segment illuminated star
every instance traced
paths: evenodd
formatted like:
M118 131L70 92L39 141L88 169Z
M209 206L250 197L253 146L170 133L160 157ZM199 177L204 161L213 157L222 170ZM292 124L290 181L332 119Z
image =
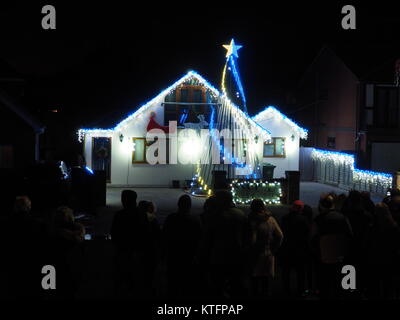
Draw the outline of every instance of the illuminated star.
M223 46L227 51L226 56L227 58L233 55L237 58L238 58L238 54L237 51L243 46L239 45L235 45L235 43L233 39L232 39L229 45L223 45Z

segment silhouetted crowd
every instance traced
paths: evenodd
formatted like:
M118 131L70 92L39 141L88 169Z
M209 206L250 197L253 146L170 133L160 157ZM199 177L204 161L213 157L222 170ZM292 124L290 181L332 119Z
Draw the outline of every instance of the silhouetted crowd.
M75 222L73 210L65 206L61 206L54 211L49 222L31 215L31 200L26 196L18 196L15 201L13 212L6 220L2 221L2 232L0 236L0 248L3 260L0 270L2 284L0 297L9 299L18 298L72 298L80 283L79 272L75 272L71 267L73 261L81 260L83 256L83 249L80 245L84 241L85 230L82 224ZM53 266L56 271L57 290L51 292L43 290L42 281L44 274L41 269L47 265Z
M350 191L348 195L322 194L316 212L309 206L298 200L293 203L286 214L279 220L273 216L261 199L252 200L248 213L235 206L230 191L220 191L205 200L202 215L191 214L192 200L189 195L182 195L178 200L176 212L169 214L162 227L158 221L156 205L149 201L137 201L137 194L132 190L124 190L121 195L123 209L115 213L110 232L114 249L113 268L114 297L154 298L163 297L184 299L207 298L247 298L352 299L399 299L400 253L400 191L394 190L380 203L375 205L367 192ZM75 220L73 212L69 207L60 207L52 214L50 223L42 223L30 215L31 203L27 196L16 197L13 211L4 224L1 242L4 261L2 273L7 274L7 297L73 298L78 288L85 280L80 271L73 268L71 262L84 260L85 228ZM42 269L44 264L55 266L57 273L57 290L48 292L41 289ZM356 272L355 287L343 287L346 265L354 266Z

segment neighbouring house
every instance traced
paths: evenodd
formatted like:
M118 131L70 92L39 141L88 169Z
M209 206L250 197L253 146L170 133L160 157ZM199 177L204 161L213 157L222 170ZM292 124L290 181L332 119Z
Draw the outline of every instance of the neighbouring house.
M201 172L203 186L208 180L207 175L214 170L226 170L229 178L262 178L262 167L268 164L275 165L274 178L284 177L287 170L295 171L299 169L299 140L307 138L307 130L300 127L273 107L269 107L252 118L230 101L228 97L210 84L196 72L191 71L118 124L112 129L82 129L78 131L79 139L82 143L87 166L94 170L105 170L108 182L112 185L151 186L172 186L174 180L182 182L190 180ZM250 159L245 165L237 165L233 156L232 164L213 165L206 163L199 166L196 162L187 164L169 164L169 158L162 164L150 165L146 156L150 144L146 139L146 134L152 129L159 129L166 134L167 153L171 151L171 133L168 126L170 121L177 121L177 135L183 128L206 129L213 133L212 129L237 128L242 130L245 134L238 145L232 145L232 149L238 147L238 152ZM182 157L201 159L212 151L210 146L194 139L191 144L178 139L177 149L182 151ZM222 141L218 139L222 161L232 155L232 150L224 150ZM210 141L216 138L211 134Z
M370 61L374 56L372 49L367 53L357 54L357 62L347 58L345 50L338 54L328 47L324 47L319 53L307 70L300 81L294 93L295 102L292 106L291 116L303 125L310 129L309 140L301 142L303 146L348 153L355 155L358 168L384 172L393 172L400 169L400 90L399 86L400 62L393 57L385 61Z

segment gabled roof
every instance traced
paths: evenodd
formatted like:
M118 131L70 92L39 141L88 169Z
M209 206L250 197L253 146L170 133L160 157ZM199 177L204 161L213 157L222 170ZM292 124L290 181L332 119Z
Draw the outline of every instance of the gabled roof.
M356 81L359 81L358 77L349 66L345 63L343 59L341 59L331 47L327 45L324 45L319 51L318 53L307 68L303 75L301 77L299 81L298 86L301 85L304 80L305 80L309 73L313 71L315 65L317 65L322 58L327 55L328 56L334 59L339 63L343 65L350 73Z
M268 106L262 111L256 115L252 118L255 122L259 122L261 121L270 119L272 117L276 117L284 121L296 131L302 139L307 139L308 131L307 129L303 128L298 125L292 120L287 117L277 109L276 108L272 106Z
M140 107L134 112L117 124L114 128L104 129L100 128L86 129L80 129L78 133L79 142L86 133L99 134L110 134L115 131L118 131L123 129L134 119L139 117L143 115L145 111L155 103L159 103L163 102L164 97L174 90L180 85L184 83L188 80L193 78L197 80L202 85L205 87L217 97L221 97L223 99L237 112L240 117L243 117L250 121L251 124L261 131L268 135L271 133L266 129L261 126L254 121L237 106L231 102L227 96L223 94L219 91L199 74L194 71L189 71L189 72L173 84L161 92L155 97Z
M356 81L366 81L388 83L393 83L394 75L394 64L397 59L400 58L398 51L394 50L392 44L382 43L367 43L363 44L357 43L348 43L341 45L324 45L308 67L299 81L299 85L324 55L328 55L343 64L350 72Z
M214 95L219 96L220 92L200 75L194 71L189 71L189 72L173 84L161 92L155 97L140 107L135 111L123 120L117 124L114 128L106 129L99 128L87 129L80 129L79 131L90 133L91 132L105 132L103 133L117 131L122 129L133 119L138 117L152 105L158 102L162 99L172 91L174 90L180 85L184 83L189 79L194 78L197 80L214 94Z

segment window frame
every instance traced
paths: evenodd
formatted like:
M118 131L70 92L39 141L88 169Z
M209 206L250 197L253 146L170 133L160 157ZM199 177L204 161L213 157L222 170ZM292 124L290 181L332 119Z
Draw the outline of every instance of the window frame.
M148 164L146 155L147 153L147 148L152 144L156 142L156 141L151 142L149 143L146 138L147 137L132 137L132 142L135 142L135 140L144 140L144 161L136 161L134 160L134 156L135 150L132 151L132 164ZM170 151L170 138L168 137L167 136L165 140L166 142L166 164L158 163L155 165L169 165Z
M286 138L284 137L273 137L271 143L264 142L263 149L263 158L286 158L286 151L285 147L283 150L283 154L281 155L277 155L276 152L276 140L279 139L283 140L284 147L286 144ZM274 150L273 155L265 155L265 151L264 146L266 145L272 145L274 146Z
M135 161L135 154L136 150L133 150L132 153L132 164L146 164L147 162L146 156L147 148L147 142L145 137L132 137L132 144L133 142L135 146L136 145L135 141L138 140L143 140L144 142L144 152L143 161Z
M191 121L197 121L196 118L198 115L203 114L207 118L211 112L208 108L207 103L207 90L203 86L199 85L183 84L174 89L175 101L168 101L169 99L167 95L163 102L167 102L174 107L173 108L169 107L167 111L164 104L164 125L169 125L166 122L166 115L170 116L179 123L179 117L181 113L182 105L178 105L182 102L182 97L181 90L187 90L187 101L183 102L187 104L186 107L188 110L188 118L193 120ZM201 102L193 102L196 90L201 92ZM176 102L178 104L171 104L172 102Z

